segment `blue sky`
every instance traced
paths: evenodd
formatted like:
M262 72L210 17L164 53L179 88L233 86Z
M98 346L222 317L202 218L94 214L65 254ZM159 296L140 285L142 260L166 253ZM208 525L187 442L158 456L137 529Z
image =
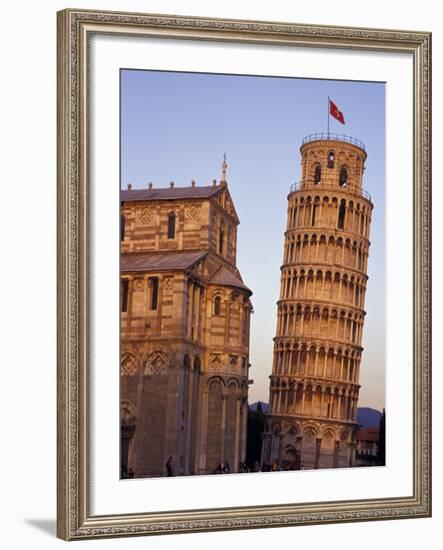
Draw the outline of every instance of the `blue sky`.
M363 185L372 195L374 208L370 239L369 273L361 371L359 406L384 407L385 313L385 84L379 83L250 76L121 70L121 180L123 189L130 181L134 188L146 188L148 180L156 187L167 187L172 180L178 186L187 186L194 179L197 185L209 185L214 178L219 180L224 152L228 158L228 183L241 223L238 230L238 266L245 282L253 291L254 314L251 322L250 376L255 382L250 388L250 402L257 400L268 401L268 377L272 369L272 353L283 246L283 235L286 223L287 197L290 185L299 180L301 171L299 148L304 135L327 129L327 97L331 97L345 116L346 126L330 119L330 131L350 135L364 141L368 155Z

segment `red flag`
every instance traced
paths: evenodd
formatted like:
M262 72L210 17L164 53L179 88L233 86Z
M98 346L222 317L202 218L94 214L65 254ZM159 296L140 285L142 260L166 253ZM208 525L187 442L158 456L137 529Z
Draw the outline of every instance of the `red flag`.
M345 124L344 116L342 112L338 109L337 105L330 99L329 100L329 109L330 115L340 122L340 123Z

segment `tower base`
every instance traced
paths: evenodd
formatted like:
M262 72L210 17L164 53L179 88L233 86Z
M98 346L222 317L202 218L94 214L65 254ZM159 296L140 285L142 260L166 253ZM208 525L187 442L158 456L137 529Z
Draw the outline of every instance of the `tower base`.
M273 416L268 417L263 438L261 460L261 469L265 471L274 470L287 470L353 467L355 462L355 437L358 425L355 423L330 420L307 418L299 416Z

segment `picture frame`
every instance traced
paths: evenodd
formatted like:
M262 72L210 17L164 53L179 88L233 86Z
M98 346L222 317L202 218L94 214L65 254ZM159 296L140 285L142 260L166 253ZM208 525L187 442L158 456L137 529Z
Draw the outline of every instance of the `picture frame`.
M176 533L424 517L431 516L431 160L431 34L425 32L320 26L278 22L269 22L69 9L58 13L58 163L57 167L58 219L58 363L57 376L58 456L57 483L58 488L57 535L66 540L106 537ZM410 341L413 352L411 376L412 424L412 493L404 496L291 503L167 510L96 514L92 510L90 446L93 435L91 423L91 351L94 316L91 312L91 236L94 212L91 206L91 108L90 98L91 38L97 36L163 40L168 39L223 44L245 44L257 46L314 48L324 52L332 49L350 51L357 55L366 52L410 54L413 65L413 141L412 145L413 187L412 193L413 229L408 242L413 254L413 290L408 299L412 304L413 333Z

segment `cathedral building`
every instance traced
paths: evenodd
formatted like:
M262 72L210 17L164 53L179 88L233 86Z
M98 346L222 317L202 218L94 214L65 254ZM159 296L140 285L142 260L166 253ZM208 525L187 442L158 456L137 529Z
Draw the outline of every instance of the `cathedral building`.
M364 144L352 138L327 134L315 134L305 138L301 146L302 168L301 182L292 186L289 194L280 295L277 305L277 322L270 389L270 410L263 435L262 464L294 469L354 466L357 424L356 420L363 331L370 225L373 206L370 195L361 187L366 156Z
M226 181L226 161L223 161L221 181L208 186L175 187L172 181L168 188L155 188L150 183L146 189L132 189L130 185L121 194L121 462L123 474L129 472L137 477L166 475L168 460L175 475L211 474L220 463L228 463L231 472L236 472L246 453L246 443L250 318L252 307L250 299L252 292L243 282L236 265L238 217Z

